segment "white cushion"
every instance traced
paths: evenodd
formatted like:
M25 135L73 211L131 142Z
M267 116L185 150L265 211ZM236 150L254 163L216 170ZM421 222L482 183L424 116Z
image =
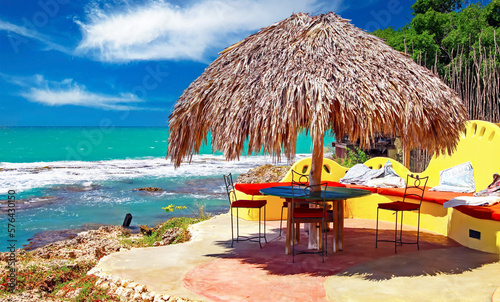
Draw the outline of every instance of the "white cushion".
M432 191L446 191L451 192L470 193L475 192L475 185L473 168L470 161L441 171L440 172L440 178L439 185L429 190Z

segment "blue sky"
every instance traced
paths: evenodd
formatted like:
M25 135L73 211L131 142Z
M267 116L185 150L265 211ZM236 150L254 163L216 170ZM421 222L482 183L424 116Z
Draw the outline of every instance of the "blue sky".
M410 5L415 1L395 0L382 1L372 0L335 0L331 1L309 0L257 0L113 1L81 1L59 0L20 1L0 0L0 126L98 126L104 124L118 126L166 126L169 115L177 99L193 80L197 78L221 50L266 26L289 17L292 13L303 12L317 14L332 11L351 21L354 25L369 31L390 26L398 28L409 22L411 15Z

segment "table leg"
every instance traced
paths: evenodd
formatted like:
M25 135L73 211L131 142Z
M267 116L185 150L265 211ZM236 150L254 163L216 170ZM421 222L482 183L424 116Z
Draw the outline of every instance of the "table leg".
M316 226L318 224L314 223L308 223L309 227L309 234L308 249L318 249L318 232Z
M296 223L295 226L295 232L294 236L295 244L300 244L300 223Z
M338 247L337 241L338 239L337 235L338 231L337 232L338 226L338 203L335 199L332 203L333 207L332 206L333 214L333 235L332 248L332 252L336 252Z
M285 253L290 255L291 251L291 241L290 241L293 237L292 231L291 228L292 224L291 223L291 215L292 211L291 206L291 201L287 199L287 206L288 204L287 213L287 220L286 239Z
M339 233L340 237L339 246L339 250L341 251L343 250L344 236L344 213L346 200L340 200L339 202L340 208L339 219L339 229L340 227Z

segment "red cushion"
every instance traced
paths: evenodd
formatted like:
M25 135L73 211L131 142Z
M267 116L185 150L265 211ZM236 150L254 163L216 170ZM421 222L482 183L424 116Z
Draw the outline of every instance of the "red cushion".
M466 193L450 192L430 191L426 188L423 198L424 201L437 203L442 205L445 202L455 197L462 196L472 196L474 193ZM403 197L404 196L405 188L378 188L378 194ZM417 199L416 197L410 196L408 198ZM411 194L411 189L410 192Z
M500 204L495 204L497 205L487 206L466 206L466 205L455 207L455 209L463 213L475 218L482 219L486 219L500 221Z
M373 193L377 193L379 188L366 186L362 185L348 184L344 187L356 189L360 189L367 190Z
M466 206L466 205L455 207L455 209L465 214L475 218L493 220L500 221L500 204L489 206ZM437 203L442 204L447 201L455 197L462 196L472 196L473 193L442 192L436 191L430 191L426 188L423 199L424 201ZM404 195L404 188L379 188L378 193L384 195L398 196L401 197Z
M294 217L297 218L322 218L323 216L323 209L307 208L298 208L294 210Z
M273 182L271 183L247 184L238 184L240 183L235 184L235 189L248 195L262 195L260 192L261 189L278 186L291 186L291 182ZM326 181L328 187L345 187L345 185L337 182Z
M233 202L232 203L232 207L245 208L258 208L262 207L267 204L267 201L265 200L238 200Z
M382 203L378 204L378 208L383 209L397 211L410 211L419 209L420 205L421 204L417 204L408 202L395 201L397 202L386 203Z
M326 181L328 187L346 187L346 185L338 182L328 181ZM324 183L323 181L322 183Z
M492 219L495 220L500 221L500 205L496 205L498 206L495 208L493 213L492 214Z

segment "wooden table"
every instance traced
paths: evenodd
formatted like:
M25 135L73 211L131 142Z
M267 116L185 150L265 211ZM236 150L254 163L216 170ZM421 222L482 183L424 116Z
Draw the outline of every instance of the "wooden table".
M312 196L308 194L303 195L297 194L297 190L295 190L295 196L292 195L292 186L277 186L259 190L264 195L278 196L287 200L288 208L287 222L286 239L286 254L290 254L291 250L290 248L292 235L291 232L291 201L293 197L296 199L302 199L317 200L325 198L326 201L334 203L333 204L334 241L332 247L334 252L336 252L343 249L343 236L344 204L344 200L351 198L359 197L371 194L371 192L366 190L341 187L327 187L326 191L321 191L321 195ZM313 246L317 246L317 234L316 227L311 227L309 235L309 247Z

